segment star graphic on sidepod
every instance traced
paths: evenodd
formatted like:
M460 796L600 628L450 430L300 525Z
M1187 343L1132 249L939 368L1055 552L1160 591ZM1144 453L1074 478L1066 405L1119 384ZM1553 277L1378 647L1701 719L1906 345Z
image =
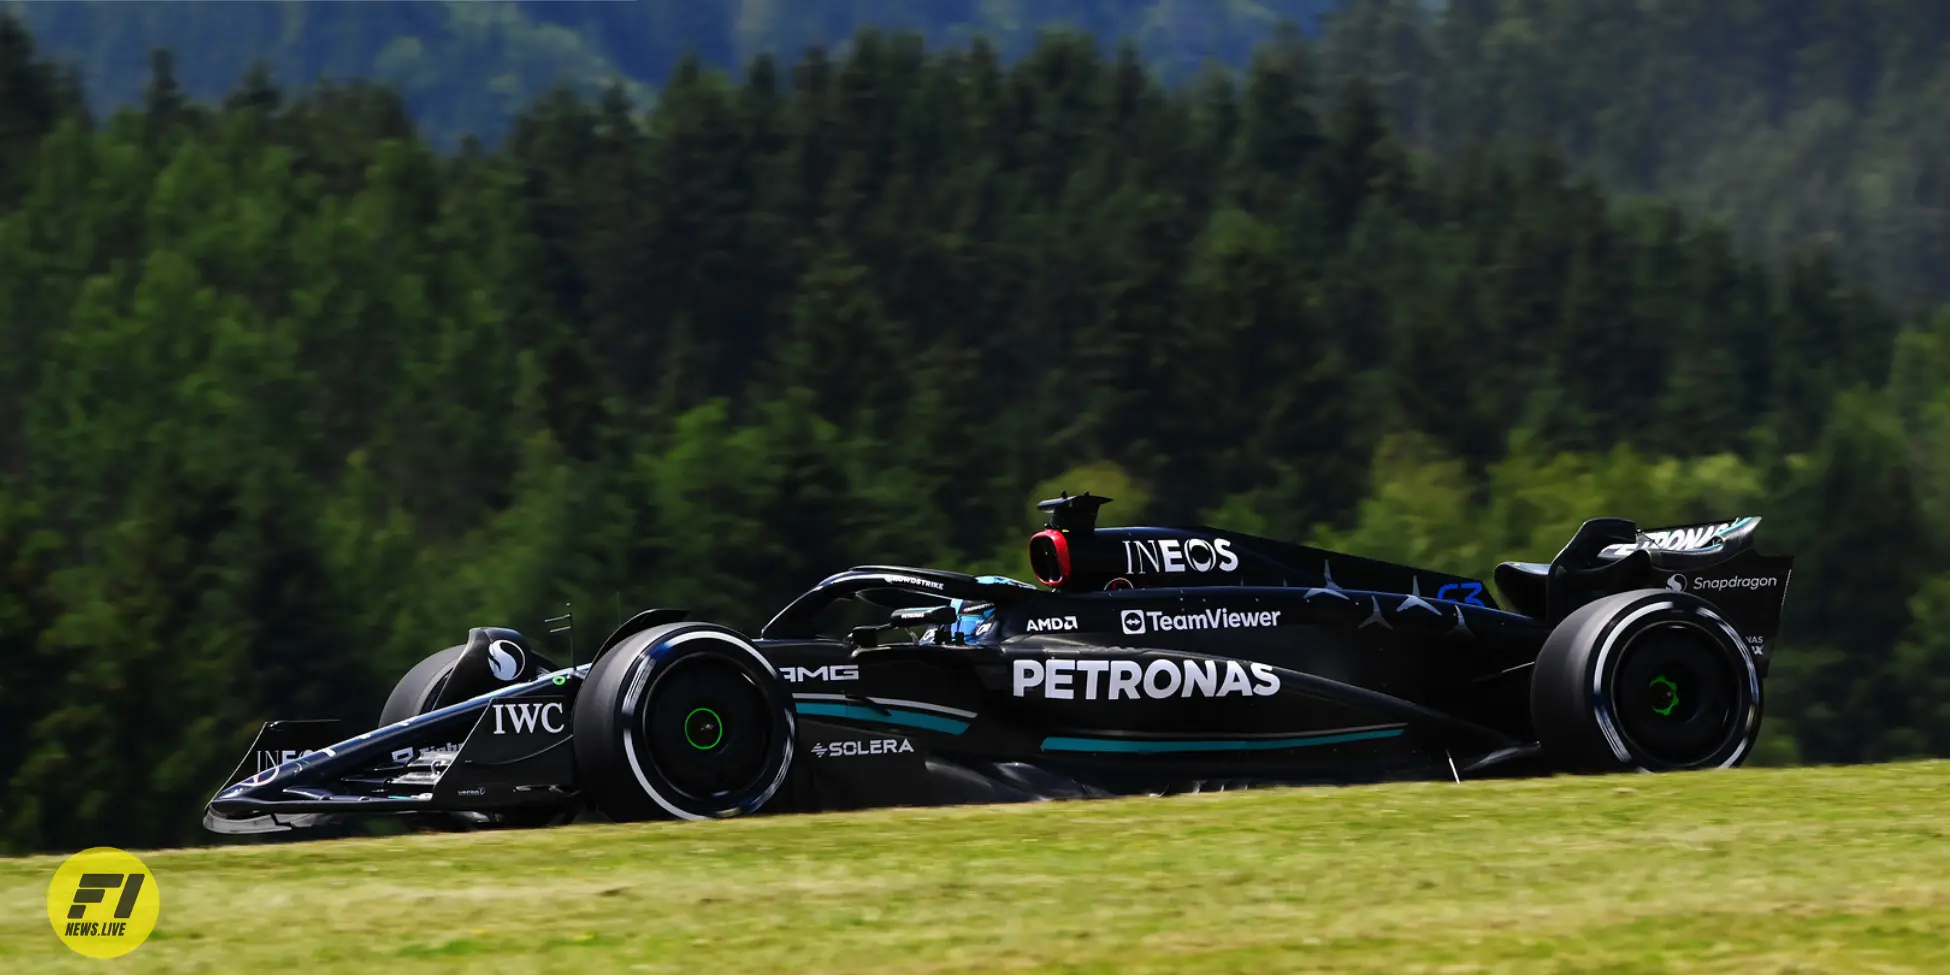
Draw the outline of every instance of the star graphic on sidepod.
M1324 594L1343 599L1350 599L1331 578L1331 565L1323 561L1323 584L1319 587L1310 588L1305 592L1303 599L1309 600L1318 594Z
M1378 599L1371 599L1372 611L1369 617L1360 624L1357 629L1365 628L1370 625L1377 623L1388 629L1392 629L1392 626L1382 615Z
M1433 613L1440 615L1440 611L1422 597L1419 591L1419 577L1414 577L1412 581L1412 591L1397 608L1397 613L1405 611L1416 605Z

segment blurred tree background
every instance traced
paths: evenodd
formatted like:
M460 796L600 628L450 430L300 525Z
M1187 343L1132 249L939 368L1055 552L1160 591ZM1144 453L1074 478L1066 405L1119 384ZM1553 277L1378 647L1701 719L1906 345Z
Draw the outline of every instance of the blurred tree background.
M200 806L268 716L371 718L401 670L480 624L528 629L569 601L589 628L643 605L678 605L744 627L838 566L891 561L1023 574L1032 501L1059 487L1113 494L1112 519L1198 520L1481 576L1499 558L1549 558L1583 518L1614 514L1653 524L1761 513L1765 548L1800 556L1770 697L1764 760L1841 762L1949 752L1950 480L1950 311L1943 311L1942 137L1950 17L1937 2L1664 4L1598 0L1354 2L1315 36L1263 27L1265 17L1311 20L1318 3L1071 3L1134 41L1109 47L1080 32L1034 33L1025 4L970 0L960 21L907 24L892 4L740 4L777 31L693 44L726 70L575 18L710 10L652 1L539 15L532 6L344 5L373 17L520 17L563 51L657 76L590 87L487 83L526 47L506 40L454 52L480 90L426 111L314 36L323 5L235 8L240 30L296 32L291 63L237 72L212 96L206 54L135 51L149 7L99 32L100 54L49 56L19 19L0 16L0 847L197 842ZM113 112L90 99L91 58L138 59L139 89ZM105 6L36 7L30 21L103 18ZM908 32L858 31L825 9L864 11ZM516 104L499 139L449 139L489 127L503 97ZM838 48L749 54L846 30Z

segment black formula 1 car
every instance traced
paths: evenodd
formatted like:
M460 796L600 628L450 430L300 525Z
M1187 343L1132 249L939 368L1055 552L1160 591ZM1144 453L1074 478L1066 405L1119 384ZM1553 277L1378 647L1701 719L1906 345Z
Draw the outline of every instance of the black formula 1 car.
M1761 721L1763 679L1793 561L1752 550L1757 518L1647 532L1622 519L1588 520L1550 564L1501 563L1494 574L1504 609L1480 581L1209 528L1095 528L1101 498L1085 495L1044 502L1050 523L1030 540L1031 565L1046 589L1002 578L905 567L862 566L829 577L785 607L754 638L665 608L643 611L606 638L590 663L558 669L513 629L475 628L466 643L428 656L397 683L374 730L346 738L334 722L272 721L206 811L206 827L226 834L290 830L361 814L403 814L433 825L543 825L590 807L615 820L719 818L753 813L1208 791L1253 786L1737 766L1750 751Z

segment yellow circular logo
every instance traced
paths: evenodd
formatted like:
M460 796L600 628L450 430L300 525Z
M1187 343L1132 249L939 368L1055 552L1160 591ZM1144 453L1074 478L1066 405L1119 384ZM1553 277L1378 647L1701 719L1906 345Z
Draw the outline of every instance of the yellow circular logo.
M134 950L149 937L159 917L160 891L153 874L136 856L115 848L97 847L73 855L58 868L47 890L47 914L59 940L78 953L93 958L114 958Z

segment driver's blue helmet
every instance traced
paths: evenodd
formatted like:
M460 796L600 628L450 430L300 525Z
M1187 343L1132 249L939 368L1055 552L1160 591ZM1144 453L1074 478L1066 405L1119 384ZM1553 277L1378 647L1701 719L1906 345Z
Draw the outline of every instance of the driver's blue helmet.
M949 640L960 643L971 643L991 627L997 604L989 601L954 599L949 602L957 614L957 620L949 629ZM995 575L977 576L977 582L989 585L1005 585L1034 590L1034 586L1007 577Z
M957 614L957 619L951 628L952 640L959 643L974 642L978 632L992 618L995 611L995 605L989 602L955 599L950 601Z

